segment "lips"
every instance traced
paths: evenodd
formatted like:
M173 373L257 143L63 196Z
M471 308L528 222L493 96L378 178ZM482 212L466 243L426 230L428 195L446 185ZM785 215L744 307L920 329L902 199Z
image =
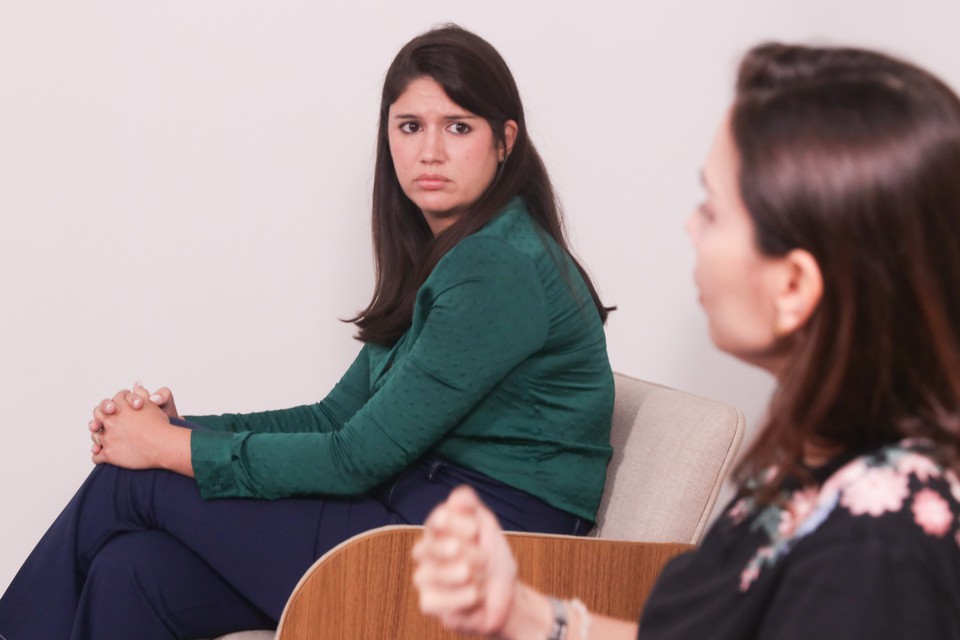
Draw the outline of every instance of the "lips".
M443 189L450 180L441 175L433 174L422 174L415 179L414 182L420 189L427 190L438 190Z

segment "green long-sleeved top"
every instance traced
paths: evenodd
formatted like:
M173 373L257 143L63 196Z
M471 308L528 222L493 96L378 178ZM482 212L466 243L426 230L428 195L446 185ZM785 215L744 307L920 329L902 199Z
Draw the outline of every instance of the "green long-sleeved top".
M494 220L447 252L418 291L410 329L391 348L367 344L334 389L319 403L284 410L186 418L209 428L191 434L192 464L201 493L205 499L234 497L279 498L300 495L352 495L364 493L430 452L461 466L474 469L587 520L595 520L610 454L609 435L614 389L602 326L586 286L568 257L537 226L518 197Z

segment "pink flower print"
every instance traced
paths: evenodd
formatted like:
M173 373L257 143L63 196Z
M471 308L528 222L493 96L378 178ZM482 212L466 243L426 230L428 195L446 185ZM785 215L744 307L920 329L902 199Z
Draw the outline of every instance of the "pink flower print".
M960 502L960 479L952 469L948 469L945 473L944 476L948 484L952 497L958 502Z
M847 485L855 481L866 473L869 469L863 459L858 458L843 467L826 480L821 490L821 492L825 498L839 492Z
M927 488L921 490L915 495L912 507L915 521L928 535L943 537L949 530L953 517L947 502L934 490Z
M908 478L891 469L874 467L869 469L859 478L843 489L840 503L854 515L868 514L877 517L888 511L897 511L901 509L904 501L908 494Z
M941 471L937 464L928 457L914 453L908 453L898 458L895 464L896 470L900 473L906 475L914 474L921 482L926 482L931 476L936 478L941 476Z
M780 471L780 465L772 465L771 467L767 468L762 477L762 483L768 484L777 476Z
M759 577L760 569L759 564L755 563L751 563L741 573L739 588L741 592L746 592L754 581Z
M798 525L805 521L815 508L819 494L818 490L813 486L806 489L795 491L781 514L780 522L778 526L778 535L783 538L788 538L792 536Z
M746 592L752 584L759 577L761 568L765 564L770 564L774 561L775 549L771 546L764 546L759 548L744 570L741 572L739 588L741 592Z
M732 506L728 513L729 517L734 525L740 524L750 512L752 502L746 498L741 498Z

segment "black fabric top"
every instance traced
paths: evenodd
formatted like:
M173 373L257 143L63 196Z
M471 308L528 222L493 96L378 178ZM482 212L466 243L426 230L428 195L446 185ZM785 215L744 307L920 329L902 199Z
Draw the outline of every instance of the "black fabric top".
M842 639L960 638L960 479L930 458L930 444L915 440L900 442L860 456L834 461L817 471L819 485L805 486L788 482L775 504L758 506L745 490L735 498L709 531L699 549L674 559L665 569L642 613L639 636L641 640L770 638L779 640Z

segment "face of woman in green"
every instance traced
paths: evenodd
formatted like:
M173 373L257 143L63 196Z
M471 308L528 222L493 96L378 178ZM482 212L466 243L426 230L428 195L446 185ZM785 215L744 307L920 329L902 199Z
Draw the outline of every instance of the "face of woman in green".
M505 148L498 144L489 123L483 118L464 109L452 101L436 81L428 77L420 77L410 82L406 89L390 107L388 118L388 141L395 171L403 192L419 207L435 236L454 223L468 206L475 202L493 181L499 165L505 158L516 136L517 126L513 120L504 124Z

